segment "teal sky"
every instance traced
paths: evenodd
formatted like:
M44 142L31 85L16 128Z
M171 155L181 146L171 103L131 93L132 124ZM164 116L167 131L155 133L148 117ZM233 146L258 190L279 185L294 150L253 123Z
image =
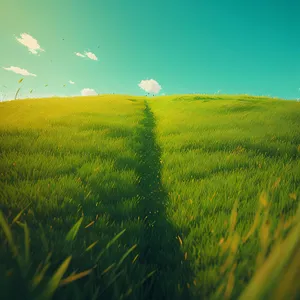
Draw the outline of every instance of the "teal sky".
M133 0L87 0L83 1L55 0L0 0L1 17L0 22L0 97L12 98L20 85L20 97L36 97L56 95L80 95L83 88L93 89L99 94L115 93L120 94L143 95L147 94L138 85L142 80L153 79L162 87L157 95L166 94L205 93L238 94L267 95L290 99L300 98L300 0L255 0L247 1L235 0L231 1L219 0L174 0L170 1L156 0L149 1ZM33 54L17 40L23 32L36 39L43 51ZM23 76L4 69L12 66L22 68L38 76ZM85 51L95 54L98 60L76 56L75 51L84 54ZM22 84L17 83L20 78L24 78ZM76 84L69 84L70 79Z

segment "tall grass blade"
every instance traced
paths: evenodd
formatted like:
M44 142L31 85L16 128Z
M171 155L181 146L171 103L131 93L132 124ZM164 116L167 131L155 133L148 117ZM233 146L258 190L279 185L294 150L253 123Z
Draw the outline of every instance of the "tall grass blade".
M134 263L137 259L139 256L139 254L137 254L132 261L132 264L134 264Z
M91 250L98 242L99 241L95 241L95 242L88 246L85 250L87 252Z
M13 224L17 221L18 221L21 216L25 210L29 207L31 203L29 203L26 207L21 210L13 220L11 224Z
M83 220L83 217L81 217L74 225L68 233L66 237L67 242L68 241L71 241L75 239L77 235L78 231Z
M121 235L127 230L125 229L123 230L118 234L106 245L106 249L108 249Z
M287 237L282 244L279 244L274 247L273 250L265 262L258 270L255 274L253 278L240 297L239 300L263 299L278 282L279 277L283 274L285 269L289 263L295 252L299 251L300 247L300 217L299 219L300 205L299 207L297 216L298 218L298 223L290 232Z
M259 224L260 219L261 219L260 215L261 211L261 206L260 206L255 215L254 221L252 226L247 234L243 239L243 243L244 243L248 240L250 236L254 234Z
M115 263L112 264L104 270L101 274L102 275L103 275L110 271L115 265Z
M49 263L45 265L39 273L38 269L32 280L31 287L33 291L39 284L43 279L46 272L49 269L50 265Z
M230 221L230 232L232 235L236 224L237 218L237 211L238 203L239 202L235 201L231 214Z
M83 228L85 228L85 229L91 226L96 222L94 221L91 222Z
M300 251L298 251L298 252L294 258L292 263L290 265L284 276L281 280L281 284L275 290L272 295L274 300L293 299L297 299L296 297L297 293L300 294L300 286L299 282L300 270Z
M121 258L118 264L117 263L117 268L119 267L126 258L137 246L137 244L136 244L132 246Z
M82 278L88 275L92 272L92 269L90 269L85 271L84 271L70 276L60 281L59 287L60 286L62 286L70 283L74 281Z
M16 100L19 92L21 88L22 87L19 87L15 95L14 101L15 100Z
M117 241L117 239L127 230L125 229L123 230L118 234L109 242L108 243L105 248L101 251L96 260L98 262L101 257L106 250L109 249L110 246Z
M145 276L146 277L142 279L140 283L135 286L138 287L142 285L147 279L154 275L157 271L158 270L154 270L152 271Z
M224 297L226 299L230 299L230 297L232 293L234 287L235 281L235 279L234 272L237 265L236 263L235 263L230 271L228 278L227 286L226 287Z
M58 287L61 280L68 267L71 260L72 256L67 257L65 260L60 266L50 280L47 285L45 289L42 293L38 298L40 300L42 300L51 299L54 293Z
M25 256L25 263L27 267L29 266L30 258L30 239L29 230L26 222L25 221L24 228L24 240Z
M16 246L14 242L12 233L5 219L1 210L0 211L0 225L2 228L6 237L11 250L14 256L18 258L18 251Z

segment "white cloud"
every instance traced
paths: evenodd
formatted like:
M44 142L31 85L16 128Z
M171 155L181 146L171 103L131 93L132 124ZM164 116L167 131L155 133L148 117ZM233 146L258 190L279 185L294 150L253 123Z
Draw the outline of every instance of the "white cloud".
M139 87L149 93L158 94L161 89L161 87L158 82L152 79L148 80L142 80L138 85Z
M78 52L74 52L75 54L76 55L80 57L84 57L86 56Z
M97 62L98 59L95 54L91 52L86 52L85 50L85 55L92 60L96 60Z
M32 76L36 77L38 75L34 74L33 74L29 72L25 69L24 69L17 67L12 66L8 68L3 67L3 69L11 71L17 74L19 74L25 76Z
M39 53L36 51L45 51L45 50L41 48L37 40L30 35L26 33L22 33L20 36L22 37L16 37L17 41L27 47L30 52L34 54L35 54Z
M76 83L71 80L69 80L70 85L71 84L75 84Z
M93 89L87 88L85 88L81 90L81 95L84 96L97 95L97 92Z
M74 52L75 54L76 55L80 57L88 57L89 59L97 61L98 59L96 55L94 53L85 51L84 54L83 54L79 52Z

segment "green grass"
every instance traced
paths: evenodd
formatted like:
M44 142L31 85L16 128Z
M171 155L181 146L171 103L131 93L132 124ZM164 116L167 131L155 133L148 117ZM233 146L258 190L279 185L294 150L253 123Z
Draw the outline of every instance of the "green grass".
M0 294L10 299L236 299L241 296L249 300L253 285L256 295L263 298L289 294L289 300L299 295L299 284L290 284L298 275L297 268L286 267L299 265L297 230L299 221L294 216L299 205L300 183L300 103L263 97L216 95L177 95L152 98L106 95L104 96L0 102L0 209L3 213L0 234L1 241L0 258ZM263 288L258 283L271 272L275 274ZM283 258L280 267L273 263L279 257ZM277 291L278 281L286 283ZM291 271L284 273L282 266ZM281 249L291 249L283 253Z

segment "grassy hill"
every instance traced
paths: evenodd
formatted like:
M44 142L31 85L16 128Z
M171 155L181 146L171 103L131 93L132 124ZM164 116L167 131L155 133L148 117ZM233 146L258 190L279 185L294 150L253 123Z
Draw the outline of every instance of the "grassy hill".
M286 296L290 299L299 295L299 252L295 250L299 244L299 220L295 216L300 197L300 102L244 95L178 95L158 97L144 97L105 95L89 97L41 99L0 103L0 209L1 239L0 262L0 293L10 299L63 299L233 299L247 295L247 285L255 284L255 292L262 288L262 299ZM275 264L269 272L265 271L276 251L289 272L283 272L280 263ZM266 278L267 274L273 274L268 286L257 278ZM251 299L258 299L255 293Z

